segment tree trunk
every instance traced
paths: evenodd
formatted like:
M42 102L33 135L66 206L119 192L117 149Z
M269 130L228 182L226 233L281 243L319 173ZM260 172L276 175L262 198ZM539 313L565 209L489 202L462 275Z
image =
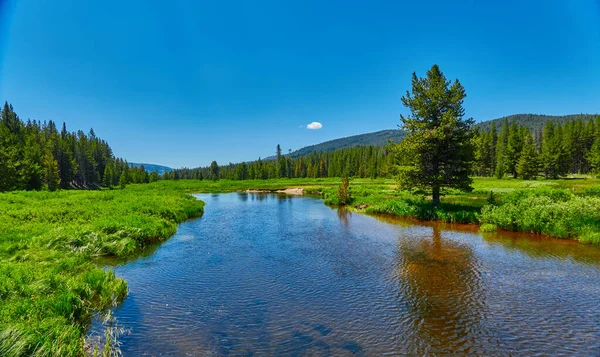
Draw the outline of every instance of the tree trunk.
M432 196L432 202L434 207L436 207L440 205L440 187L435 186L433 187Z

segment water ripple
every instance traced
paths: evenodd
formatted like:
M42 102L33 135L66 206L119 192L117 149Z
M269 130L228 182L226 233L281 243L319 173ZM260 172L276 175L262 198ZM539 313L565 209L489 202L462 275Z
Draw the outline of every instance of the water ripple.
M472 231L429 224L420 225L380 221L372 217L331 210L318 200L299 197L227 194L200 196L207 202L205 217L181 224L178 233L149 256L115 267L117 274L128 280L131 293L114 313L120 324L131 331L123 340L123 351L126 356L332 356L475 355L549 356L600 355L600 249L568 242L505 234L482 235Z

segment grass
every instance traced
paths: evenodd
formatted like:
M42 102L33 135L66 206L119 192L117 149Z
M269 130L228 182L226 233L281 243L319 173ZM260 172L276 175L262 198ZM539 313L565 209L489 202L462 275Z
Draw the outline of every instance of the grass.
M123 257L134 254L153 242L164 240L176 232L177 223L203 213L203 203L175 188L134 185L124 190L38 192L13 192L0 194L0 298L0 356L80 356L85 354L85 334L94 311L102 311L115 305L127 294L126 283L111 272L98 268L93 262L93 257L110 255Z
M600 197L577 195L566 189L539 188L534 190L520 190L509 193L503 197L503 204L499 206L485 206L482 210L480 221L484 223L483 230L491 230L496 227L501 229L541 234L562 238L577 238L582 242L587 243L600 244Z
M145 185L130 185L124 190L38 192L14 192L0 194L0 320L0 356L84 356L91 346L86 346L85 335L93 314L104 311L121 301L127 293L126 283L111 272L98 268L94 262L96 257L106 256L127 257L135 256L152 243L162 241L176 232L178 222L203 214L203 203L185 193L212 193L242 191L249 189L270 190L301 187L308 193L323 198L326 204L335 205L341 179L326 178L322 179L288 179L245 181L197 181L191 180L161 181ZM472 193L447 190L440 207L433 209L427 194L397 190L396 181L388 179L351 179L350 184L352 203L346 207L354 211L449 222L482 224L482 231L501 229L537 233L566 238L576 238L585 243L600 244L600 180L583 178L528 181L507 179L475 178ZM487 204L492 191L497 203Z
M466 193L454 190L447 190L440 206L434 209L428 196L424 193L401 191L397 189L397 183L391 179L352 179L350 183L352 203L346 208L353 211L375 214L385 214L422 220L430 220L454 223L472 223L481 225L481 230L487 232L499 229L541 234L563 238L575 238L584 243L600 244L600 180L583 177L574 177L558 180L528 180L475 177L472 192ZM188 192L204 192L208 193L242 191L249 189L272 190L296 187L304 187L306 192L323 198L326 205L339 205L337 194L341 179L323 178L325 179L287 179L247 181L192 181L188 180L161 182L157 184L167 188L176 188ZM490 191L494 197L494 204L489 204Z

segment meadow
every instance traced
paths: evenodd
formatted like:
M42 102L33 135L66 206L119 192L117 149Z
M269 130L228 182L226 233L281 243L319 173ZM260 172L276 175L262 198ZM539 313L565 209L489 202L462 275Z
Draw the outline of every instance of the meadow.
M473 192L463 192L455 190L446 190L439 207L434 208L431 204L431 197L425 192L399 190L396 180L390 179L350 179L352 202L345 207L352 211L373 214L386 214L409 218L456 223L481 224L484 231L505 230L539 234L562 238L573 238L585 243L600 244L600 180L583 176L574 176L566 179L544 180L497 179L486 177L474 177ZM194 180L162 181L153 184L168 189L176 188L186 192L202 192L209 193L243 191L250 189L272 191L287 188L304 188L306 194L322 198L325 204L336 205L340 204L337 195L341 180L333 178L319 178L317 179L303 179L237 180L200 181Z
M37 192L20 191L0 194L0 303L0 356L82 356L88 352L84 338L94 313L103 311L115 305L127 295L127 284L112 272L99 268L94 262L94 257L105 256L129 257L152 243L166 239L176 232L178 222L203 214L203 203L176 189L140 185L121 190Z
M129 185L124 189L88 191L65 190L54 192L17 191L0 194L0 323L0 356L78 356L89 354L91 346L86 343L85 336L94 313L105 311L119 303L127 294L127 283L97 265L99 257L134 257L151 244L165 240L176 232L178 223L203 214L203 203L187 193L215 193L254 190L275 190L287 188L304 188L306 194L321 198L329 205L339 205L337 192L342 180L331 178L316 179L228 180L181 180ZM574 238L586 243L600 244L600 180L580 177L560 180L525 180L474 178L473 192L446 191L439 207L433 209L427 193L400 191L393 179L350 179L351 202L345 207L351 211L448 222L481 224L481 229L487 231L499 229L544 234L564 238Z

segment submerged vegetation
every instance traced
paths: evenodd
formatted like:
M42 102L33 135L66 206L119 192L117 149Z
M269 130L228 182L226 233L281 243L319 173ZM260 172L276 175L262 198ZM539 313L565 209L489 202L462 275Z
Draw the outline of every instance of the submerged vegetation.
M149 185L135 185L123 190L39 192L13 192L0 194L0 306L0 356L79 356L85 353L84 337L93 313L111 307L127 294L126 283L111 272L97 267L92 258L105 255L122 257L134 254L153 242L164 240L176 232L178 222L201 215L203 203L175 188L171 189Z

